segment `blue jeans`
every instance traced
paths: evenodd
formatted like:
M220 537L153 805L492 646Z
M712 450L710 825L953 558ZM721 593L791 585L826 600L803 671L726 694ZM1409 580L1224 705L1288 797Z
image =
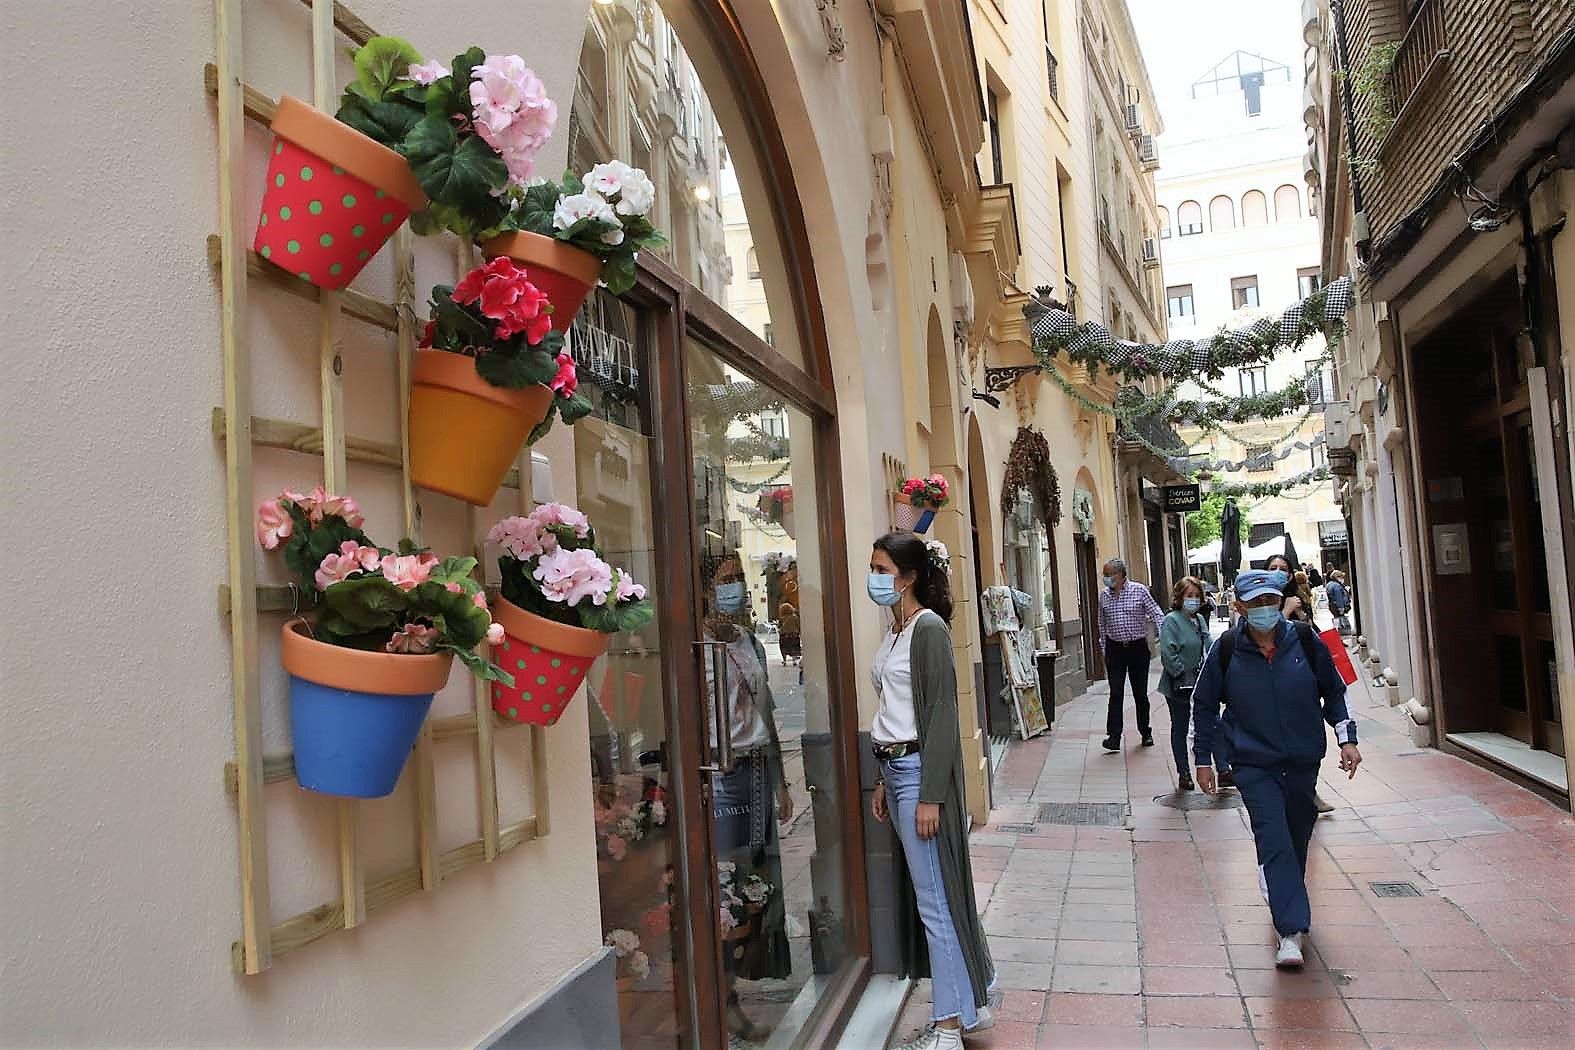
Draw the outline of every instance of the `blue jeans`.
M933 989L932 1021L959 1018L964 1028L971 1028L979 1021L970 978L949 908L935 841L920 839L915 821L919 797L921 759L917 753L882 763L889 813L900 840L915 893L920 917L925 929Z

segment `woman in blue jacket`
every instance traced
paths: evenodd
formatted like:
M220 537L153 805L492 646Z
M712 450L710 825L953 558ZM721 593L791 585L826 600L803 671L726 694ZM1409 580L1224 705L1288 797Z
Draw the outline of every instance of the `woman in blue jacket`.
M1171 743L1176 764L1179 790L1188 791L1194 787L1187 751L1187 736L1191 721L1193 693L1209 638L1208 624L1203 609L1205 599L1202 581L1189 576L1178 581L1172 592L1171 610L1165 617L1160 631L1159 651L1162 670L1158 691L1167 698L1171 719Z
M1208 651L1194 692L1195 724L1194 750L1199 785L1210 794L1217 789L1212 765L1217 731L1221 750L1228 756L1253 829L1260 875L1279 939L1277 966L1298 968L1303 962L1302 940L1312 921L1305 877L1308 848L1317 813L1314 797L1319 764L1326 751L1325 722L1334 728L1340 747L1340 768L1353 777L1361 760L1354 723L1347 713L1344 684L1326 647L1309 625L1287 621L1280 612L1281 586L1270 571L1249 570L1236 577L1238 624Z

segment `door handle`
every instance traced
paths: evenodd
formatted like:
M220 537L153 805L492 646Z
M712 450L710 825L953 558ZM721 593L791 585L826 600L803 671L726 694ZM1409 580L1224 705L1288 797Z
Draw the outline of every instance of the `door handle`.
M727 698L729 693L727 643L718 641L696 641L695 646L706 653L711 662L712 692L712 714L716 731L716 745L712 754L711 743L707 740L708 758L712 759L711 763L701 766L699 771L710 773L731 773L734 767L734 759L730 721L727 716Z

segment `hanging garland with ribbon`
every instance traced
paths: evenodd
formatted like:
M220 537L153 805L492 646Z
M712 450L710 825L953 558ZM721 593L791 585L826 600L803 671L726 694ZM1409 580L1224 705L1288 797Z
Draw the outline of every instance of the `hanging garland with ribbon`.
M1334 476L1327 464L1307 470L1288 478L1271 481L1249 483L1216 485L1210 489L1210 494L1221 493L1227 496L1245 496L1251 498L1258 498L1279 495L1290 489L1309 484L1328 480Z
M1228 423L1239 424L1285 416L1308 406L1311 399L1305 379L1297 379L1278 390L1221 399L1177 399L1164 413L1166 419L1174 426L1207 426Z
M1278 321L1265 317L1240 330L1222 331L1205 340L1173 340L1161 345L1144 344L1118 339L1098 322L1079 323L1071 313L1032 299L1023 309L1033 329L1032 351L1047 369L1058 354L1088 368L1095 376L1102 367L1133 382L1157 378L1178 380L1196 377L1221 378L1227 368L1263 364L1282 350L1298 348L1318 334L1333 342L1344 332L1344 316L1353 303L1350 278L1343 276L1282 312Z
M1276 452L1259 456L1250 456L1238 461L1214 459L1204 456L1173 457L1168 464L1179 473L1192 475L1205 470L1216 473L1232 473L1249 468L1271 466L1280 462L1299 451L1306 452L1325 444L1325 438L1321 434L1310 441L1296 441L1282 447Z

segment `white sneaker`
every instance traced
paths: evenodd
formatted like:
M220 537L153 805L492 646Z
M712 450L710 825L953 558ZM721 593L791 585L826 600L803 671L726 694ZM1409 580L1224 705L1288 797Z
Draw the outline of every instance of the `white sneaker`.
M915 1039L892 1049L894 1050L963 1050L962 1033L960 1028L940 1028L931 1026Z
M1276 966L1280 968L1299 968L1303 966L1304 962L1302 947L1302 933L1280 937L1276 958Z
M1260 865L1257 870L1260 893L1265 904L1270 904L1269 891L1264 867Z
M976 1022L972 1027L964 1029L964 1035L969 1036L986 1031L994 1027L996 1019L989 1006L983 1006L978 1009Z

